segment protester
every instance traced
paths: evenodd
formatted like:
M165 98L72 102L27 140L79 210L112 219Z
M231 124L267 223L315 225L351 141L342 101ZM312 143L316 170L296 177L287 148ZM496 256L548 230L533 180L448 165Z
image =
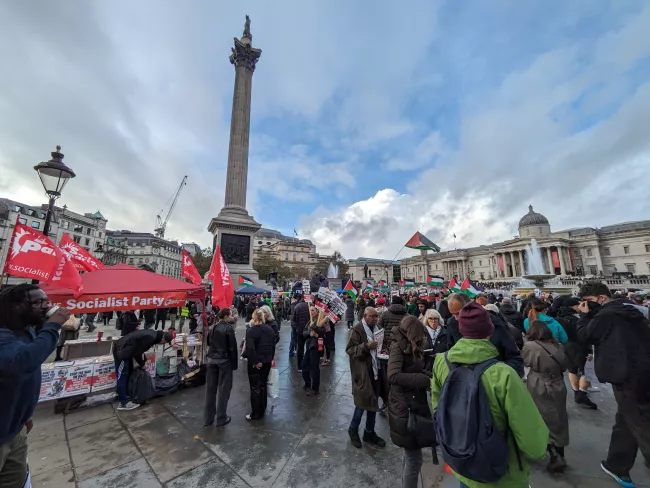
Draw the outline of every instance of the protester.
M524 317L522 313L516 310L512 303L510 298L504 297L502 300L501 305L499 309L499 313L511 324L518 329L519 329L522 334L525 334L524 323Z
M169 329L176 329L176 322L178 314L178 307L168 308L169 311L170 325Z
M424 324L424 315L427 309L428 305L426 301L423 300L419 300L415 303L417 303L418 311L418 315L417 315L420 321Z
M393 329L393 338L388 365L388 380L392 386L390 390L388 405L390 433L392 442L404 450L402 466L402 488L417 488L420 470L423 462L422 453L422 447L430 447L419 443L418 438L409 432L408 425L410 413L428 419L432 418L427 398L427 392L431 379L431 372L424 369L425 365L423 350L426 344L426 333L421 321L408 315L401 322L399 326ZM432 312L438 312L428 309L427 313Z
M359 323L363 319L365 307L367 306L366 301L363 296L362 298L361 295L357 300L356 308L357 312L357 320Z
M245 416L247 420L257 420L264 417L267 405L267 383L275 352L276 339L275 330L265 322L262 310L254 310L250 326L246 333L246 346L244 355L248 360L248 374L250 387L251 413Z
M140 320L144 319L144 329L149 329L153 327L155 322L156 314L156 309L145 309L140 311L139 318Z
M41 365L54 350L59 338L59 330L71 315L66 308L58 308L48 319L47 315L50 305L47 296L38 286L30 284L20 284L0 291L0 383L1 387L0 404L0 486L23 488L28 476L27 453L27 437L33 426L32 416L36 407L40 393L41 381Z
M495 327L495 332L491 338L491 340L500 351L500 355L503 352L502 360L511 366L523 377L524 373L523 362L521 358L520 351L524 344L523 337L520 330L508 323L500 313L498 308L494 303L483 306L488 312Z
M303 389L306 391L308 396L318 395L320 382L320 366L319 359L320 353L324 347L324 343L326 332L325 325L329 320L324 314L314 307L309 306L310 320L303 333L305 340L305 345L306 351L303 359L302 372L304 383Z
M498 361L483 372L480 379L488 399L494 423L498 430L507 440L509 469L497 482L487 485L475 481L455 473L461 483L461 487L478 488L485 486L522 488L528 485L529 467L526 459L541 459L545 456L548 440L548 430L524 384L520 379L514 369ZM457 312L459 331L462 335L458 341L447 353L436 356L431 384L432 404L433 410L437 410L443 386L450 371L450 364L454 367L465 367L465 365L476 365L499 356L498 350L488 338L494 333L494 327L487 311L475 303L469 303ZM458 426L449 428L463 431L467 419L463 416L464 412L458 412Z
M255 310L256 310L257 306L253 299L251 297L246 304L245 309L245 319L246 323L249 323L252 319L252 315Z
M534 298L529 301L529 309L527 317L524 321L524 327L527 332L528 330L529 324L536 320L540 320L546 324L551 331L558 342L565 344L568 339L566 332L560 324L553 318L547 315L546 312L548 309L548 304L538 298Z
M346 348L346 352L350 358L350 370L352 378L352 391L355 407L353 417L348 430L352 445L357 448L362 448L362 443L358 432L364 412L366 413L366 421L363 441L383 448L387 444L375 432L375 425L376 413L379 408L378 402L381 370L379 368L377 358L377 343L374 339L374 333L378 317L377 311L371 307L366 307L362 321L353 327L350 332Z
M426 334L425 341L424 352L425 372L431 372L433 367L433 362L436 354L442 353L448 350L447 332L443 325L443 321L441 316L437 310L433 309L429 309L425 312L424 321Z
M578 323L577 336L579 343L594 345L595 371L600 383L611 383L618 407L612 432L607 459L601 462L601 468L623 486L634 486L630 474L639 449L645 459L646 464L650 464L650 327L643 314L625 299L612 299L611 292L607 286L599 282L588 282L581 287L578 294L582 301L579 306L581 317Z
M275 343L277 344L280 339L279 326L277 321L271 309L267 304L259 308L263 313L265 323L270 326L273 330L275 335Z
M56 356L54 361L59 361L63 360L61 354L64 348L65 342L68 340L74 340L78 339L79 335L79 331L81 327L80 321L72 314L68 319L62 326L60 330L59 336L59 340L57 344L56 351Z
M347 326L348 330L352 328L354 324L355 318L355 310L354 312L355 305L354 301L351 296L347 295L344 302L346 306L345 319L347 322Z
M399 326L402 320L407 314L407 310L404 304L403 298L395 294L392 298L391 305L387 310L381 314L377 323L378 328L384 331L384 338L381 349L379 353L381 357L378 358L379 366L382 371L380 378L380 396L383 402L380 412L384 414L386 410L389 396L390 386L387 379L388 358L392 339L392 329Z
M132 309L121 314L121 338L135 331L139 327L140 323L134 311Z
M206 394L204 412L204 427L212 426L216 416L216 427L227 425L231 420L231 416L227 416L227 408L233 382L233 372L238 369L238 348L233 326L235 321L231 315L230 309L226 308L220 310L217 317L218 321L212 328L207 337L208 352L207 357Z
M420 313L419 306L418 308L417 300L415 296L411 296L408 303L407 310L408 314L417 317L419 317Z
M598 407L590 398L588 394L588 390L591 384L586 378L585 373L585 367L587 362L592 356L592 347L584 345L578 341L577 332L577 327L579 320L578 306L580 302L577 298L568 296L559 296L554 302L554 308L557 304L556 311L556 319L567 333L568 341L564 344L565 354L567 358L569 375L568 375L569 381L573 390L575 403L583 405L591 409L597 409Z
M132 410L139 407L139 404L129 401L127 392L128 382L133 366L133 359L140 368L144 368L146 361L144 355L153 345L169 343L173 340L173 334L166 332L146 329L132 332L122 337L114 343L113 354L115 363L116 379L116 387L119 403L117 410Z
M302 294L297 294L295 298L297 301L291 316L291 325L296 337L296 346L297 368L299 373L301 373L304 356L305 338L303 334L306 327L310 319L309 307Z
M540 320L536 320L528 327L527 340L522 350L522 355L526 366L530 368L527 378L527 387L550 433L547 449L549 456L548 471L552 473L563 472L567 466L565 458L565 448L569 443L569 428L566 404L567 391L564 381L563 372L567 366L567 362L563 349L554 337L546 324Z

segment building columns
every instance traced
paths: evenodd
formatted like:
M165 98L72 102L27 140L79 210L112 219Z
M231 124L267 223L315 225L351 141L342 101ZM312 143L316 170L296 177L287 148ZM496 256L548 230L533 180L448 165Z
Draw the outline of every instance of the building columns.
M520 268L520 275L522 276L526 273L525 268L523 256L524 251L520 250L518 252L519 256Z
M563 252L562 247L558 246L557 248L558 250L558 254L560 263L561 275L564 276L566 275L566 270Z
M552 259L552 255L550 246L546 247L548 270L550 274L555 274L555 272Z

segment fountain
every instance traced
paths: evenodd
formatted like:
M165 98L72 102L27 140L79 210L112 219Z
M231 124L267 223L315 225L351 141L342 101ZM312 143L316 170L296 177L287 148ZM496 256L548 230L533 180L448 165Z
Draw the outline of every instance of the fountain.
M541 253L537 244L536 239L532 238L529 246L526 246L526 260L525 273L519 281L516 288L513 289L513 294L520 295L524 295L528 294L536 289L540 289L544 293L552 293L567 294L571 292L571 287L562 284L559 278L554 274L546 273L543 262Z
M330 289L335 290L341 289L342 285L342 281L339 277L339 266L330 261L327 272L327 276L329 283Z

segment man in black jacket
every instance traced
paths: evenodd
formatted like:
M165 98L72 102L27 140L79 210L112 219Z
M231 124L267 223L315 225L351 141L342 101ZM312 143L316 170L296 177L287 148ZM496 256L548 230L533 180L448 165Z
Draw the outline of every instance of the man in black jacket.
M204 426L207 427L213 424L216 414L216 427L223 426L231 421L231 417L226 415L228 402L232 388L233 378L233 373L238 367L238 348L233 326L234 321L228 308L220 309L217 317L218 321L207 336L207 344L209 348L207 359L206 395L204 413Z
M497 349L499 353L499 359L503 362L511 366L520 376L524 376L523 360L508 328L504 321L496 314L489 312L495 329L490 341ZM453 293L448 300L449 310L452 316L447 322L447 327L448 349L451 349L455 343L462 338L462 334L460 333L457 319L461 309L470 301L469 297L461 293Z
M131 333L136 331L140 323L138 319L133 310L122 313L120 318L121 328L121 338Z
M524 321L524 318L522 313L516 310L512 303L510 298L506 297L502 299L501 305L499 309L500 314L511 324L521 331L522 333L526 333L523 325Z
M297 354L297 366L298 372L302 372L302 363L304 355L305 341L306 340L303 336L304 329L310 321L310 315L309 308L302 295L297 295L297 302L291 316L291 324L292 330L296 334Z
M639 448L645 458L646 464L650 463L650 325L641 312L625 299L612 299L610 289L599 281L583 284L579 291L579 297L583 300L579 306L581 317L577 325L577 338L580 343L594 346L595 372L600 382L611 384L618 407L612 432L607 459L601 462L601 468L621 485L627 483L633 486L629 474L634 464Z
M168 332L159 331L147 329L148 330L138 330L122 337L114 343L113 352L117 381L116 387L119 400L118 410L131 410L139 407L138 404L128 401L127 389L129 377L133 367L132 360L136 361L140 368L144 368L146 361L143 354L156 344L162 344L173 341L173 335Z
M380 316L377 323L377 327L384 330L384 338L381 350L378 355L384 357L378 357L378 365L380 370L384 372L379 376L380 384L380 389L379 393L383 403L379 413L385 414L388 403L390 385L387 378L388 364L388 357L392 340L392 330L400 325L401 321L407 314L407 309L404 305L403 297L396 295L391 298L391 306L384 312Z

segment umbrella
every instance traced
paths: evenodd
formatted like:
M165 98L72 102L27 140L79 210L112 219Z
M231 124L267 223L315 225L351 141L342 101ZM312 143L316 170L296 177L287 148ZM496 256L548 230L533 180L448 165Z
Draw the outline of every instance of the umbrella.
M238 289L235 293L240 294L255 294L270 293L270 290L268 290L252 286L248 286L250 287L242 287Z

